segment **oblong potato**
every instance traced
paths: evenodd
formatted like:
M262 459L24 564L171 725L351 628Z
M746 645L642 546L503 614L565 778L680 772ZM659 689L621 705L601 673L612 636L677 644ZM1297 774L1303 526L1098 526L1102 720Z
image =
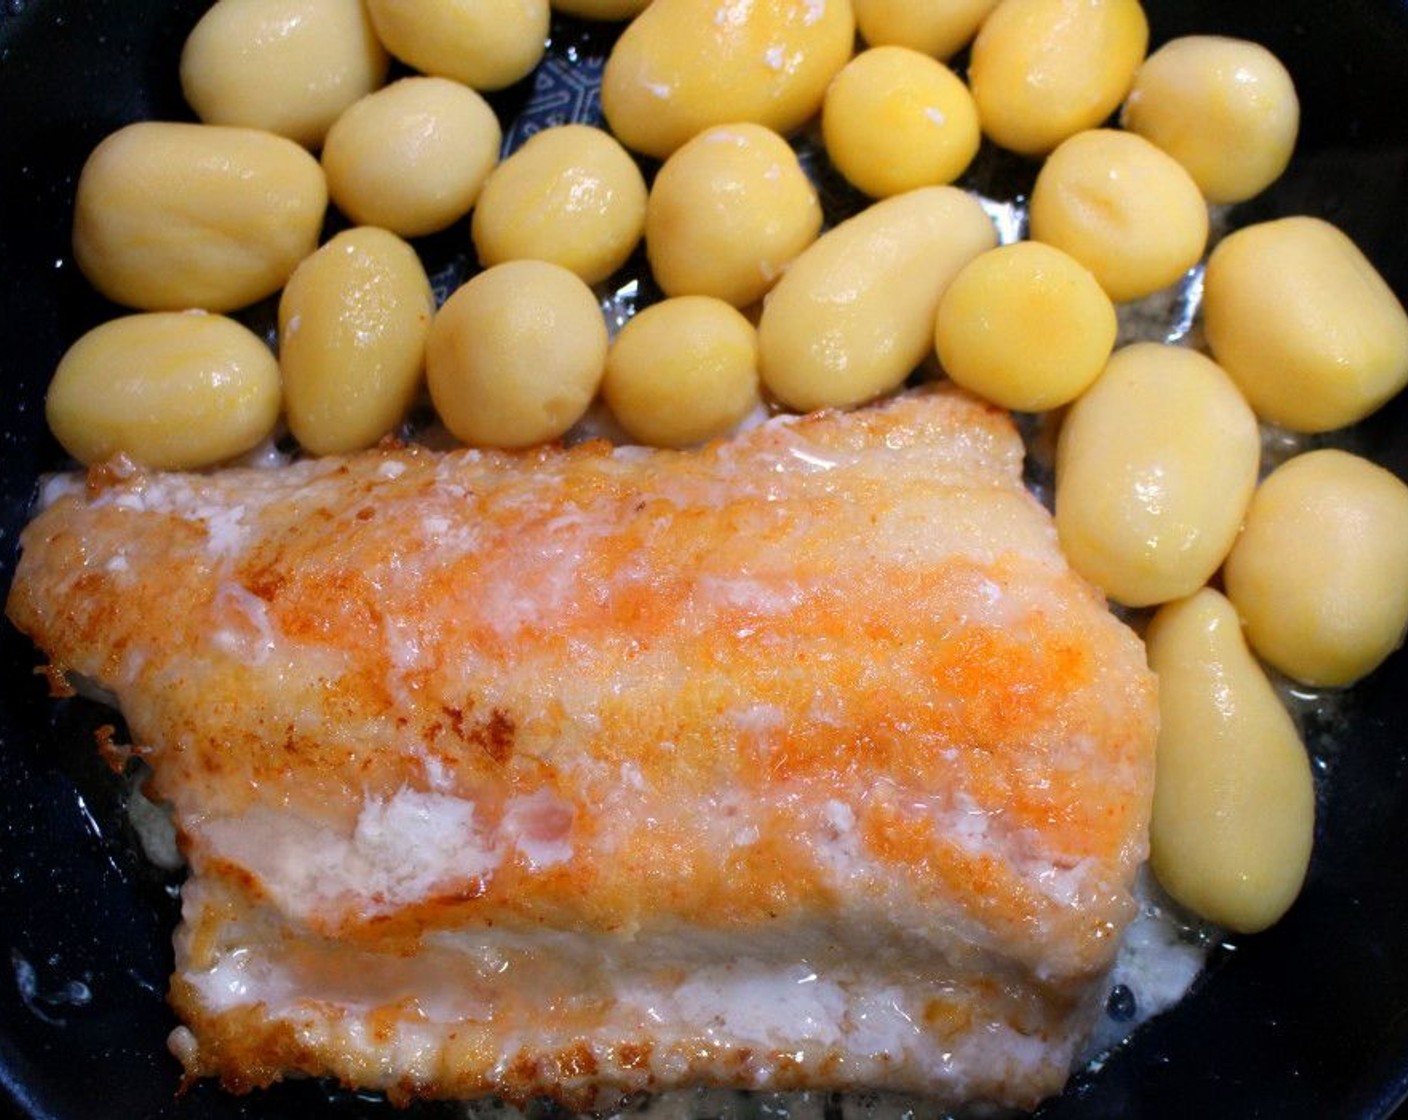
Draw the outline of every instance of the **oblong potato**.
M934 323L939 300L954 274L980 253L997 245L996 229L978 202L959 188L934 185L880 201L825 233L797 257L769 294L759 322L760 372L767 389L788 407L801 411L857 405L898 387L934 345Z
M289 140L261 130L181 123L139 122L120 129L103 140L85 162L77 187L73 233L74 256L82 272L97 289L116 303L145 310L230 310L246 306L280 289L299 261L316 247L327 204L326 182L320 165L305 149Z
M550 21L549 0L364 0L378 36L393 55L426 74L457 80L477 90L501 90L529 74L544 54Z
M273 432L282 402L278 364L267 343L233 319L200 311L140 313L111 320L85 333L62 357L47 392L45 416L58 442L81 463L97 463L119 454L151 468L167 470L194 469L214 465L253 448Z
M434 295L415 249L387 230L361 226L339 234L298 265L283 292L279 306L279 357L289 429L305 449L317 454L345 453L369 447L394 429L411 407L424 367L425 340L434 311Z

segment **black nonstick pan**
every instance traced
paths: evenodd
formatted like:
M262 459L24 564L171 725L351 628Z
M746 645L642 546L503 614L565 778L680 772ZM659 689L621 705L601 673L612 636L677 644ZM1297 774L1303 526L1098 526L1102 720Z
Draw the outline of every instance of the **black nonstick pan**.
M1046 1120L1128 1117L1386 1117L1408 1094L1408 655L1401 653L1346 695L1304 706L1321 798L1316 853L1304 894L1289 915L1269 932L1221 947L1193 993L1039 1110ZM6 624L0 630L0 1113L53 1120L298 1118L396 1115L384 1102L306 1081L239 1098L202 1083L180 1093L180 1070L164 1045L173 1021L164 1001L177 880L151 868L139 853L122 808L122 788L93 750L93 729L112 716L85 700L50 701L31 645ZM199 0L0 0L0 588L7 588L39 475L65 465L43 422L42 395L58 356L83 330L112 313L75 271L68 244L74 180L86 154L108 131L137 118L186 118L175 67L182 40L207 5ZM1266 195L1231 211L1232 224L1292 213L1317 213L1349 232L1403 299L1408 300L1408 4L1400 0L1257 0L1146 0L1155 43L1190 32L1233 34L1261 41L1289 65L1304 107L1301 138L1291 171ZM1408 398L1401 398L1342 439L1408 479ZM558 23L553 29L558 57L588 70L609 44L610 31ZM510 118L536 105L530 83L500 96L496 106ZM435 245L449 276L467 259L467 237ZM858 1115L854 1101L836 1099L819 1110L829 1119ZM453 1106L421 1106L411 1117L458 1115ZM743 1100L732 1115L756 1115Z

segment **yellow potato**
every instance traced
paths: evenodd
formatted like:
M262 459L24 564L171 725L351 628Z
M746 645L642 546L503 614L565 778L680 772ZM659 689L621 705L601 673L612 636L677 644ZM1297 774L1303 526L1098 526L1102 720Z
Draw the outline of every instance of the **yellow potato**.
M944 0L938 3L917 3L913 0L852 0L859 32L868 45L903 45L940 60L947 60L970 42L987 16L996 5L997 0Z
M1242 617L1249 642L1263 659L1290 677L1313 686L1345 686L1370 672L1401 644L1408 621L1408 486L1387 470L1348 452L1324 448L1293 457L1272 472L1259 487L1247 512L1245 526L1226 562L1224 578L1228 595Z
M939 303L935 332L936 352L945 371L956 383L1008 409L1040 411L1062 406L1078 397L1099 375L1112 353L1118 326L1113 305L1091 273L1064 252L1038 242L1025 241L987 251L966 265L949 285Z
M888 197L920 186L951 183L965 171L978 151L980 139L977 111L971 94L960 78L936 59L904 47L884 46L864 50L843 67L828 86L823 105L822 137L830 161L854 187L874 198Z
M318 163L306 150L289 140L264 131L197 124L141 122L119 129L100 143L85 163L77 187L73 235L74 256L83 274L106 297L125 306L153 310L177 310L193 307L222 311L246 306L280 289L298 262L315 248L327 204L326 180Z
M625 30L608 56L601 82L602 109L613 133L629 148L661 160L704 129L719 124L751 120L785 134L800 127L820 109L827 84L851 56L855 23L849 0L757 0L743 5L732 0L654 0Z
M393 55L426 74L454 79L479 90L499 90L528 75L544 55L550 20L549 0L364 0L378 36Z
M267 129L311 148L319 147L333 121L348 106L384 83L390 59L376 36L361 0L218 0L198 22L184 44L179 68L183 94L200 119L206 123Z
M710 128L678 149L658 169L647 199L645 234L648 257L655 280L667 295L709 295L741 308L760 300L790 262L819 234L823 215L816 191L787 142L766 127L746 122Z
M52 379L46 401L46 418L57 440L72 456L87 465L120 454L154 469L186 470L214 465L253 448L272 433L280 411L280 379L277 361L265 342L233 319L200 311L133 314L106 322L83 335L63 356Z
M618 21L631 19L645 9L651 0L552 0L552 8L561 13L583 19L606 21Z
M1097 127L1112 114L1128 93L1148 45L1148 22L1138 0L1002 0L987 18L973 43L969 77L984 132L998 145L1024 155L1040 157L1077 132Z
M1255 417L1225 372L1196 351L1154 343L1138 343L1117 351L1095 383L1071 406L1057 441L1055 519L1062 546L1073 567L1118 602L1128 606L1152 605L1191 595L1213 575L1232 546L1255 485L1260 457L1260 436Z
M480 94L467 86L444 78L419 76L404 78L358 101L339 117L328 134L321 158L333 203L356 223L383 227L406 237L418 237L443 229L470 212L487 177L498 163L502 134L496 114Z
M1150 667L1158 674L1160 719L1151 828L1151 864L1160 883L1176 900L1217 925L1242 933L1260 932L1280 918L1296 899L1306 875L1314 833L1314 789L1308 758L1291 719L1243 641L1235 610L1217 591L1207 589L1158 610L1146 638Z
M538 259L563 265L591 284L603 280L623 265L640 240L644 229L647 191L645 180L630 154L604 130L573 123L541 130L493 170L484 184L472 218L471 233L480 263L489 266L516 259Z
M291 431L305 449L318 455L364 450L395 429L411 406L423 372L425 341L434 310L434 296L416 251L394 234L378 228L362 227L342 232L301 263L290 278L279 303L279 358L284 384L286 417Z
M1099 129L1080 133L1063 142L1049 157L1039 173L1030 200L1030 236L1064 250L1090 270L1114 301L1136 300L1174 283L1201 259L1210 230L1206 204L1198 188L1186 171L1171 157L1140 136L1115 130Z
M558 265L533 259L499 264L475 276L453 294L434 317L426 346L426 373L433 404L450 433L466 443L483 446L522 447L559 438L582 416L597 392L604 370L608 341L604 317L590 289L577 275Z
M1209 257L1204 286L1204 324L1210 348L1261 417L1291 430L1317 433L1351 424L1367 416L1408 384L1408 313L1370 261L1342 231L1317 217L1290 217L1246 227L1224 238Z
M824 234L797 257L765 301L759 324L760 370L765 387L783 404L800 411L860 404L898 387L932 347L936 309L946 286L964 265L997 242L995 228L977 201L956 187L925 187L878 202Z
M759 403L756 329L732 305L708 296L682 296L648 306L629 320L610 345L602 387L603 396L615 417L632 437L651 446L684 447L727 433Z
M1290 74L1274 55L1257 43L1217 36L1190 36L1170 41L1149 56L1140 69L1121 114L1122 126L1146 138L1176 159L1187 170L1209 201L1232 204L1255 196L1280 177L1291 157L1299 128L1299 103Z

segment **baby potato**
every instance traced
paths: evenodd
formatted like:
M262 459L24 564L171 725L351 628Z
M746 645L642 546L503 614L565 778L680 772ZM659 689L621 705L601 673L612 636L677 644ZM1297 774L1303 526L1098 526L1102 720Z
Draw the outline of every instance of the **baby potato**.
M1215 590L1203 589L1191 597L1162 607L1151 622L1146 639L1149 662L1158 678L1160 723L1150 838L1152 867L1161 885L1180 903L1219 926L1241 933L1255 933L1278 921L1298 896L1308 867L1314 832L1314 788L1308 759L1293 722L1243 640L1235 609Z
M585 125L571 124L541 130L491 172L482 189L471 222L472 238L480 263L489 266L516 259L548 260L569 269L590 285L606 278L624 264L644 233L647 187L638 166L622 146L604 130Z
M453 79L478 90L499 90L530 74L545 52L550 20L549 0L365 0L378 38L393 55L425 74Z
M73 235L74 258L85 276L107 298L132 308L176 311L192 307L221 311L243 307L279 290L298 262L316 247L327 203L326 183L320 165L305 149L287 139L262 130L179 123L137 122L111 134L98 145L85 163L77 185Z
M1207 244L1209 225L1206 203L1190 175L1171 157L1140 136L1115 130L1099 129L1080 133L1063 142L1048 158L1038 175L1030 200L1031 237L1063 249L1091 271L1112 299L1118 302L1139 299L1175 282L1199 261Z
M478 446L522 447L559 438L582 416L597 392L604 370L608 341L605 319L591 290L578 276L560 265L538 260L520 260L497 265L473 277L447 300L433 320L426 347L426 375L434 407L450 432L461 441Z
M442 77L413 76L400 80L359 100L340 116L329 131L321 158L332 200L342 212L357 223L382 227L405 237L418 237L442 230L470 212L487 177L498 163L502 132L495 113L482 96L467 86Z
M212 466L253 448L272 433L280 412L280 379L277 361L264 341L233 319L201 311L137 313L108 321L86 333L66 351L55 372L46 397L46 418L55 437L68 453L86 465L121 454L152 469L183 470Z
M279 355L289 429L305 449L317 455L349 452L367 448L396 428L412 404L424 366L425 341L435 307L433 293L416 251L393 233L371 226L343 231L301 263L290 278L279 303Z
M825 233L797 257L766 299L759 323L760 373L767 388L780 402L798 411L858 405L898 387L932 347L937 306L946 286L965 264L997 243L996 230L977 200L952 186L932 186L881 200Z
M1254 197L1282 175L1291 157L1299 128L1299 103L1290 74L1273 54L1257 43L1219 36L1189 36L1170 41L1149 56L1140 69L1121 113L1123 127L1148 139L1178 161L1187 170L1209 202L1234 203Z
M645 226L646 249L654 278L666 295L709 295L741 308L760 300L791 261L817 237L823 220L816 190L787 142L765 126L745 122L709 128L679 148L659 167L647 199Z
M996 5L997 0L946 0L942 3L916 3L912 0L852 0L858 29L867 44L904 46L940 60L947 60L969 44L988 15Z
M1224 579L1228 596L1241 615L1250 644L1265 661L1294 679L1315 686L1345 686L1370 672L1401 644L1408 621L1408 487L1392 473L1356 455L1336 449L1317 449L1292 458L1268 475L1252 498L1243 530L1226 561Z
M583 19L603 21L619 21L631 19L645 9L651 0L551 0L552 9L561 13Z
M1055 519L1061 545L1073 567L1115 601L1135 608L1191 595L1213 575L1232 546L1255 485L1260 457L1260 436L1255 417L1227 375L1215 363L1193 350L1153 343L1139 343L1117 350L1096 382L1071 406L1057 441Z
M828 86L822 107L822 136L829 160L853 186L872 197L883 198L925 185L950 183L963 173L976 155L980 141L977 110L968 88L959 77L937 60L903 46L880 46L861 52L843 67Z
M661 160L708 126L743 121L757 122L785 134L800 127L820 109L826 86L852 54L855 22L849 0L761 0L743 5L730 0L654 0L619 37L606 62L601 81L601 106L612 132L630 149Z
M1263 419L1295 431L1322 432L1354 423L1373 412L1408 383L1408 313L1370 261L1342 231L1319 218L1297 216L1247 226L1222 239L1209 258L1204 283L1204 323L1209 347Z
M313 149L320 145L333 121L348 106L383 83L390 63L360 0L216 0L188 36L181 53L180 78L185 98L199 118L206 123L267 129Z
M709 296L684 296L655 303L631 317L610 345L602 387L603 397L618 421L632 437L646 444L665 447L686 447L728 432L759 403L756 332L752 324L732 305Z
M1114 307L1092 274L1067 254L1039 242L1024 241L987 251L968 263L950 283L939 303L935 332L936 352L946 373L954 382L1004 407L1024 411L1041 411L1064 405L1079 396L1103 370L1116 342L1117 322Z
M974 40L968 74L984 133L998 145L1026 156L1043 156L1069 137L1102 124L1125 99L1148 45L1148 22L1138 0L1002 0L986 19Z

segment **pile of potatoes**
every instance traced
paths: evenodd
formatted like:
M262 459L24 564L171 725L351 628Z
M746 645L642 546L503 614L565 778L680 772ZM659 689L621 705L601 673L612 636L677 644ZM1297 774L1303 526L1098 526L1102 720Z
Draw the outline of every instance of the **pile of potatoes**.
M1290 74L1256 43L1193 35L1148 51L1148 22L1137 0L755 0L558 0L563 15L624 22L600 79L604 124L546 127L505 157L501 124L484 94L525 79L544 56L549 0L217 0L185 42L180 79L198 123L142 122L119 130L95 149L77 184L74 258L99 292L136 313L96 327L63 357L48 394L48 421L63 447L84 463L119 454L163 470L212 467L262 443L282 424L309 454L359 451L396 432L424 391L450 434L471 445L516 448L562 438L601 399L631 439L682 448L727 434L756 411L858 406L897 390L927 365L1006 409L1057 414L1056 527L1071 564L1121 606L1149 610L1148 650L1162 690L1151 861L1169 893L1199 914L1236 931L1264 929L1294 902L1309 860L1315 801L1305 750L1262 665L1313 687L1344 687L1375 668L1400 643L1408 617L1408 486L1369 461L1329 448L1299 454L1261 479L1261 425L1318 434L1360 421L1408 383L1408 314L1346 235L1315 217L1290 217L1241 228L1210 247L1209 205L1246 201L1282 175L1295 147L1300 109ZM1203 349L1148 341L1117 348L1116 306L1161 292L1203 268ZM1030 236L1006 243L963 177L984 143L1041 163L1027 207ZM413 241L460 223L482 268L438 308ZM598 292L641 247L662 296L611 336ZM794 144L804 135L870 205L830 227ZM278 295L277 355L229 313ZM330 203L348 226L322 244Z

